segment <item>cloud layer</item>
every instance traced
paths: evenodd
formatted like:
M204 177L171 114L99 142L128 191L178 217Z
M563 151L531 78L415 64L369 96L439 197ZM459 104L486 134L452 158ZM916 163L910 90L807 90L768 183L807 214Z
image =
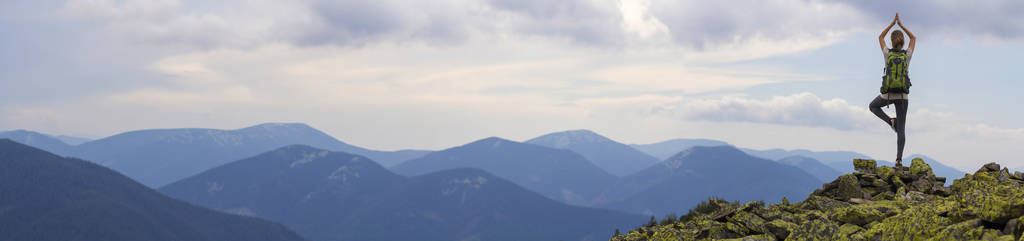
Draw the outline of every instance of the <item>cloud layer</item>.
M444 147L491 135L525 139L552 130L588 128L645 141L688 136L725 139L739 143L775 135L789 136L779 144L790 147L839 149L851 146L872 150L889 131L861 105L805 89L787 89L751 97L748 88L770 85L781 86L796 82L820 85L833 80L831 75L811 74L804 70L758 66L757 59L803 54L855 36L875 35L894 11L902 12L906 24L922 37L937 38L942 34L968 39L1019 41L1024 23L1021 4L1013 1L918 1L891 3L803 0L672 1L666 0L434 0L412 1L388 0L235 0L213 1L185 0L41 0L38 7L0 9L3 38L0 78L6 88L0 88L0 127L24 128L61 133L88 133L99 135L140 128L196 126L235 128L263 121L302 121L318 126L344 139L384 148ZM993 146L1022 143L1022 130L958 118L953 113L921 108L913 111L915 137L927 137L920 149L942 151L943 142ZM829 142L804 143L802 135L850 136Z

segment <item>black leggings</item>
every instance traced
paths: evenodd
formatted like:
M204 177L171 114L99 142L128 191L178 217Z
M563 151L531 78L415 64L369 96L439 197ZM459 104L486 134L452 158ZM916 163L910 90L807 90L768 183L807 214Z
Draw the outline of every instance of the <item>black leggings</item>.
M889 126L890 118L881 108L891 104L895 106L896 112L896 125L895 127L897 135L897 155L896 160L902 160L904 146L905 144L905 133L906 115L909 103L907 99L896 99L890 100L884 99L880 96L878 96L870 103L869 107L871 112L881 119Z

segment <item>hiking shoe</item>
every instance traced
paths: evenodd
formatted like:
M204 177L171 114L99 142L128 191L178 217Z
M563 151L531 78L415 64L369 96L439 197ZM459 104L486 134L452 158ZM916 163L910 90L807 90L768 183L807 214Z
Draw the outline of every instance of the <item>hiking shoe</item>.
M894 132L898 132L897 128L896 127L897 119L895 118L890 118L889 123L891 128Z
M903 167L902 162L902 160L901 159L897 159L896 162L895 167Z

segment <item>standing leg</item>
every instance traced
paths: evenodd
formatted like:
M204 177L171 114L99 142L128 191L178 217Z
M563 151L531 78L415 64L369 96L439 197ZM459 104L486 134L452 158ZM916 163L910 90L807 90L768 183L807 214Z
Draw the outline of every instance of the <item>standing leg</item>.
M897 119L896 126L898 138L897 143L897 162L898 166L901 163L902 159L905 142L905 133L907 112L909 104L908 100L902 99L904 100L894 100L896 111Z
M892 101L881 98L881 96L877 96L869 105L869 108L871 112L884 121L887 125L891 125L890 122L890 118L885 112L880 109L887 105L892 104Z

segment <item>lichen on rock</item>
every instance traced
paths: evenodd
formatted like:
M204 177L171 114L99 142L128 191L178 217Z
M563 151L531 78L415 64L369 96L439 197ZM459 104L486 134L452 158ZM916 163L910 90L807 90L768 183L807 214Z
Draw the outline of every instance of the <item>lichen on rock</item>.
M951 186L943 186L945 178L935 176L930 166L923 160L915 158L909 167L875 166L875 160L854 159L855 173L843 175L813 192L801 202L773 204L754 202L744 204L717 201L718 209L713 212L699 215L688 221L642 228L611 238L616 241L635 240L891 240L989 240L1024 241L1024 173L1012 173L994 163L986 164L976 172L955 180Z

